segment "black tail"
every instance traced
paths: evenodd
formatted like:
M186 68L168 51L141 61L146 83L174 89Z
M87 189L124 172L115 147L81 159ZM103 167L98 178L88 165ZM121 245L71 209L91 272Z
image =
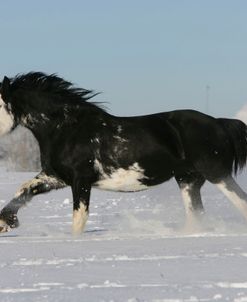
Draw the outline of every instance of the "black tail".
M232 144L234 152L233 165L233 169L235 174L237 174L238 170L242 170L246 164L247 156L247 127L242 121L235 119L230 119L220 118L218 120L222 126L223 126L227 133Z

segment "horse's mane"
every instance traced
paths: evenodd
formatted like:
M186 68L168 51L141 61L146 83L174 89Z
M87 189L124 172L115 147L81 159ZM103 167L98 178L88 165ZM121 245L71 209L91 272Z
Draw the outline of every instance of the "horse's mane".
M96 106L100 106L101 102L86 102L90 99L97 95L94 91L81 88L74 87L72 83L67 81L60 77L55 74L48 75L44 73L40 72L30 72L26 74L19 74L11 79L11 87L15 90L19 89L23 90L32 91L36 91L50 94L53 96L59 96L59 99L63 98L67 102L71 105L76 104L84 104Z

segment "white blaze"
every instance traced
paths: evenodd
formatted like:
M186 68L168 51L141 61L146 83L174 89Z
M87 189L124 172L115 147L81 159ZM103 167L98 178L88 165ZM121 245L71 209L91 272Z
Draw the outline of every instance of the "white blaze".
M14 124L14 120L13 115L9 112L7 111L6 106L6 105L2 99L0 94L0 136L1 136L9 132L11 132L10 131Z

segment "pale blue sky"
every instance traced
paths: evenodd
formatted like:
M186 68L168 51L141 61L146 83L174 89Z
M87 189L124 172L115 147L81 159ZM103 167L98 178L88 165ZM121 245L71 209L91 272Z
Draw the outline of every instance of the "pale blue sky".
M83 1L76 0L60 1L44 0L40 1L28 0L9 0L0 2L0 26L1 30L0 59L0 76L5 75L12 76L18 73L38 70L50 73L56 73L82 87L103 92L97 99L109 102L108 107L111 113L119 115L137 115L184 108L191 108L206 112L206 86L210 85L209 96L209 113L218 116L233 116L247 101L247 1L243 0L126 0L93 0Z

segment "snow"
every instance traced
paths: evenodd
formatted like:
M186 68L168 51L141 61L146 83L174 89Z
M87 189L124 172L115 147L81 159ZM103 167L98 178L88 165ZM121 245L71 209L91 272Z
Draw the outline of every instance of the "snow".
M0 235L0 267L1 271L0 286L0 301L47 302L65 301L78 302L121 301L136 302L142 301L165 302L226 301L247 302L247 223L224 196L212 185L206 184L202 191L207 217L203 223L203 228L197 230L193 233L185 233L182 227L184 220L184 211L179 190L175 182L171 181L160 186L137 193L121 193L93 190L92 193L89 219L85 233L80 237L71 236L72 218L72 204L70 188L35 197L31 203L20 211L19 216L21 226L11 232ZM1 172L0 177L1 207L12 197L19 186L25 181L33 177L33 173L13 173ZM237 181L247 190L246 181L247 175L242 175Z

